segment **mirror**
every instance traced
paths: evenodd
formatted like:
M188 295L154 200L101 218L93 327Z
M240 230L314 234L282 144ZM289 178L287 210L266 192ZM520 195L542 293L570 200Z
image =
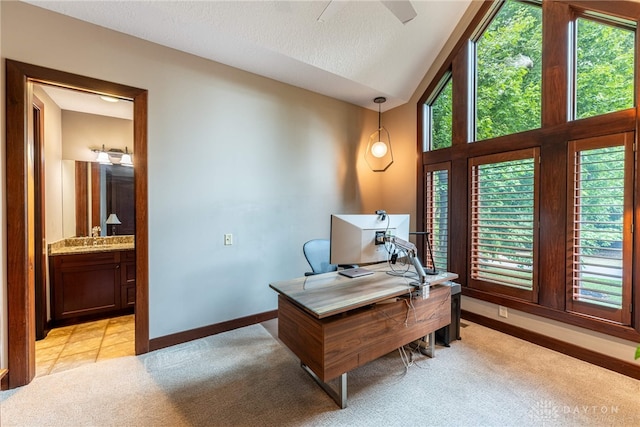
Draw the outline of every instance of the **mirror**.
M134 171L132 167L116 165L100 165L101 171L101 176L104 175L104 192L101 184L101 200L100 206L106 208L106 211L101 210L100 218L107 218L112 214L116 214L118 219L122 223L117 225L108 225L107 235L131 235L135 234L135 212L134 189ZM107 228L101 225L101 229ZM104 199L103 201L102 194L104 194Z
M66 237L80 237L91 236L93 227L100 226L100 236L115 235L135 235L134 184L134 177L133 168L119 165L105 165L93 162L63 160L62 184L63 204L63 232ZM110 214L116 214L121 223L117 225L107 225L106 220Z

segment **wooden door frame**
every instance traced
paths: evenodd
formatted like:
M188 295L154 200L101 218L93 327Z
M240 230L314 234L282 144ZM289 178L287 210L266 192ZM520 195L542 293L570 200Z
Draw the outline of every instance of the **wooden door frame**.
M136 233L135 237L136 259L135 353L140 355L149 351L148 287L147 130L147 104L148 92L145 90L6 59L6 229L7 265L8 367L9 372L2 380L2 389L13 388L27 384L35 377L35 349L33 255L34 245L32 231L34 226L33 209L33 157L33 139L29 140L27 130L28 119L32 106L30 96L32 83L45 83L90 92L114 96L134 100L134 165Z
M33 93L32 98L33 124L32 129L34 141L34 173L35 219L39 225L35 227L34 242L34 262L35 268L34 272L35 288L35 334L36 340L44 339L48 331L47 319L46 288L47 266L46 243L45 239L46 233L45 185L44 124L44 103Z

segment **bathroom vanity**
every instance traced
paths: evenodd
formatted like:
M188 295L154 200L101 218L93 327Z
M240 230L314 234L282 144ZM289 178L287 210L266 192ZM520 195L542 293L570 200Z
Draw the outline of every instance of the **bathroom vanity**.
M49 260L51 303L51 321L53 326L67 325L101 317L108 317L132 313L135 305L135 285L136 281L135 254L133 236L116 236L112 237L84 238L67 239L49 246Z

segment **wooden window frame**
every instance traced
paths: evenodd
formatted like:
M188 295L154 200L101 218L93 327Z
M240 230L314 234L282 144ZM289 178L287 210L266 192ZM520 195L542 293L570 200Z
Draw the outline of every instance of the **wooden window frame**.
M568 195L567 206L571 207L567 212L567 285L566 310L580 315L590 316L624 325L630 325L632 318L632 282L631 267L633 234L632 229L633 219L632 215L633 209L634 158L633 147L635 138L633 132L615 134L570 141L568 145L568 158L571 164L567 171L571 174L567 177ZM574 236L575 230L574 195L577 190L572 176L575 167L577 166L573 160L576 154L583 151L623 145L625 151L624 202L623 231L622 260L623 267L622 276L622 307L618 309L608 308L575 300L573 296L574 290L573 280L574 262Z
M506 152L471 158L469 162L469 170L468 174L469 180L469 227L469 286L483 291L496 293L531 302L537 302L538 292L538 251L539 209L540 151L538 147L533 147L528 149ZM476 246L475 240L472 234L474 228L475 214L473 208L474 186L473 171L476 166L487 164L498 164L510 161L529 159L533 160L534 172L533 209L533 222L532 227L533 243L532 252L533 256L532 263L532 270L531 289L524 289L495 283L487 280L473 278L473 256Z
M442 76L431 95L424 101L422 115L423 128L422 136L423 144L422 151L427 152L440 150L452 147L451 146L434 149L433 146L433 106L448 85L451 84L453 91L453 76L450 70L447 70ZM453 97L451 100L453 107ZM453 126L453 116L452 118L452 128Z
M640 19L640 3L629 1L615 1L558 0L542 2L544 27L543 32L542 127L538 129L470 144L473 101L473 77L470 73L472 62L473 39L487 25L498 8L500 2L484 2L476 6L476 14L470 18L468 27L452 45L451 50L435 71L433 80L427 86L417 105L417 117L421 117L424 104L433 94L445 72L451 72L453 79L453 105L452 148L423 153L423 120L417 120L418 136L417 213L418 229L424 229L424 166L450 161L451 171L449 182L451 195L450 200L449 269L459 274L463 295L512 308L551 320L632 341L640 342L640 284L634 283L632 297L635 308L632 313L630 326L621 325L588 316L566 311L566 273L567 195L568 141L622 132L640 132L640 109L634 108L578 120L571 120L569 116L570 46L570 25L577 12L584 13L591 19L594 13L639 23ZM469 247L468 163L470 158L534 147L540 147L540 218L538 272L538 303L521 300L501 293L471 287L468 259ZM635 100L640 99L640 41L636 29ZM636 280L640 275L640 240L636 236L633 243L632 273ZM640 179L637 175L634 182L634 223L640 224ZM636 164L640 164L640 156L637 149L634 153Z
M469 142L482 142L509 135L500 135L482 139L478 139L478 75L477 71L478 53L478 43L493 21L502 10L508 0L500 0L492 2L490 9L486 12L481 24L475 30L469 39L471 45L469 53L474 57L469 60L468 79L470 86L470 105L468 129ZM543 109L542 105L544 101L543 97L544 89L543 74L544 76L544 61L542 65L543 70L541 76L540 88L541 92L540 113L540 124L538 127L517 132L517 133L540 129L544 122ZM542 8L542 0L512 0L512 1L530 6ZM543 42L541 57L544 57L544 40ZM542 30L544 39L544 24ZM544 13L542 12L543 20L544 23Z
M425 231L430 233L430 242L432 251L436 246L436 236L434 236L433 225L435 216L430 205L432 200L429 196L432 194L432 190L428 189L432 186L431 177L431 173L444 171L447 172L447 180L451 175L451 165L449 161L442 163L425 165L424 169L423 180L425 186L424 211L425 215L424 217ZM451 213L450 208L451 186L448 180L447 189L447 196L446 233L446 265L439 265L437 262L435 267L439 272L444 269L449 270L451 255L449 242L450 230L450 219ZM422 244L423 254L427 254L427 243L425 238ZM430 264L430 260L425 258L424 263L430 268L434 268ZM434 259L437 257L433 254Z
M568 36L570 47L569 51L570 55L568 76L571 81L567 81L568 89L567 115L569 120L579 120L582 118L576 118L578 101L577 85L578 71L577 57L578 41L578 36L577 23L578 19L583 19L631 31L635 31L636 35L636 46L638 42L638 25L632 26L627 19L617 18L613 16L605 17L601 14L590 13L588 9L582 9L572 8L572 14ZM638 78L637 73L634 77L634 82L636 87L634 93L638 93ZM636 48L636 62L635 67L637 70L638 56ZM633 103L637 105L638 99L636 95Z

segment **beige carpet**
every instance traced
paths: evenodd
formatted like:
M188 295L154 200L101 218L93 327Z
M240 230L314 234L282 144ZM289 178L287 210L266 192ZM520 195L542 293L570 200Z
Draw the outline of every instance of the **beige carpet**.
M29 386L0 393L0 426L374 426L414 425L495 426L563 426L640 425L640 382L474 324L462 329L462 341L453 342L450 348L438 347L435 360L421 356L406 371L397 351L348 374L348 407L342 410L302 371L298 360L260 325L255 325L139 356L110 360L35 379Z

